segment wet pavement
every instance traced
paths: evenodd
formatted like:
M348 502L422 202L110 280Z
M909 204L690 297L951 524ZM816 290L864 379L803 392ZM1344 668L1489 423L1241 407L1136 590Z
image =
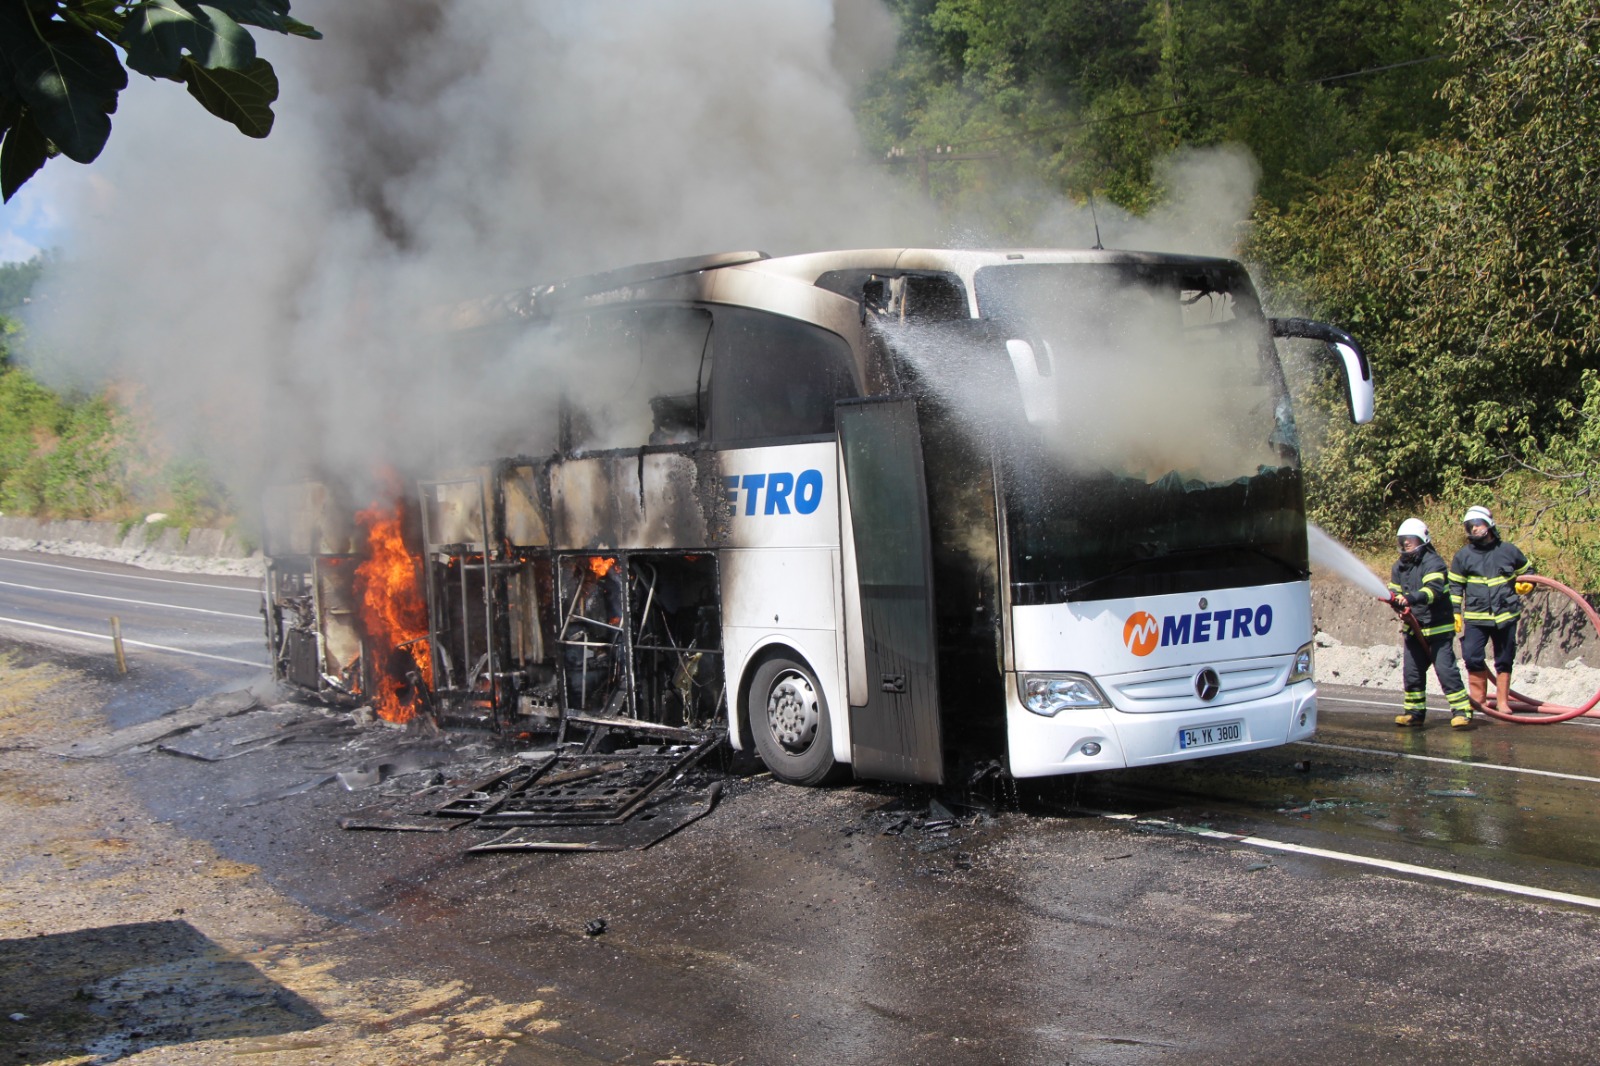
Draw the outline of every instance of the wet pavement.
M327 776L373 754L373 744L330 733L211 763L155 750L111 759L156 817L262 875L335 928L361 933L357 973L457 980L508 1003L538 999L555 1028L514 1040L495 1061L511 1063L1119 1063L1593 1061L1600 1011L1588 991L1600 976L1600 867L1594 798L1600 794L1600 724L1582 721L1550 727L1485 724L1470 732L1396 730L1392 694L1328 688L1316 741L1266 752L1072 779L949 801L940 812L926 790L877 785L797 790L762 775L732 778L714 812L648 850L597 854L466 854L484 832L390 833L340 830L338 817L375 801L373 790L346 791ZM1594 898L1594 907L1440 878L1461 876ZM127 706L139 684L107 680L100 688ZM1357 864L1341 855L1406 864L1421 875ZM1321 849L1316 855L1273 849L1271 844Z

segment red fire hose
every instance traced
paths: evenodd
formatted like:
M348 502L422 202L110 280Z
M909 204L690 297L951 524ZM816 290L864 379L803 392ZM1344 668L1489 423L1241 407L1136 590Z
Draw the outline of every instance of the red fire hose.
M1587 714L1600 703L1600 689L1581 706L1564 706L1528 697L1512 689L1509 693L1509 708L1501 709L1491 704L1480 707L1483 712L1498 720L1523 724L1553 724ZM1600 614L1576 591L1558 581L1541 575L1526 574L1516 580L1545 586L1565 595L1583 611L1598 635L1600 635Z
M1552 724L1569 720L1590 713L1600 702L1600 689L1585 703L1579 706L1561 705L1528 697L1512 689L1509 693L1508 709L1496 707L1497 700L1491 696L1487 704L1472 703L1476 709L1497 720L1519 724ZM1600 614L1577 592L1559 581L1537 574L1525 574L1514 580L1545 586L1563 594L1580 608L1600 637ZM1408 606L1397 610L1402 620L1422 644L1427 644L1420 625ZM1491 671L1491 685L1494 679Z

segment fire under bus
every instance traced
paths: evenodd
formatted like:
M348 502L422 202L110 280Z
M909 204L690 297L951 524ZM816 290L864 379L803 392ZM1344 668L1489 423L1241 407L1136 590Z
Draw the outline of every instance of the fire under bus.
M422 713L444 724L559 738L575 723L632 722L665 730L720 730L787 782L814 784L843 777L957 783L998 766L1020 778L1146 765L1274 746L1309 736L1317 726L1306 526L1298 439L1274 337L1311 338L1341 371L1351 419L1371 419L1373 391L1366 359L1349 335L1324 323L1265 317L1246 271L1235 261L1118 251L874 250L771 257L745 252L650 264L525 290L452 313L450 366L463 378L513 358L540 395L503 398L529 411L524 452L415 483L390 516L406 543L423 621L400 629L365 621L360 571L375 555L352 504L330 483L285 485L268 495L268 634L278 677L329 699L371 700L389 676L393 718Z

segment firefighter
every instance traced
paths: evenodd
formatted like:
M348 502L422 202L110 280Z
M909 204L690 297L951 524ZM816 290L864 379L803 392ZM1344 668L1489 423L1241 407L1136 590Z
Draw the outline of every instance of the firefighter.
M1422 636L1420 641L1411 626L1402 627L1404 712L1395 719L1396 725L1414 727L1424 726L1427 672L1431 666L1452 712L1452 725L1462 718L1471 723L1472 708L1458 669L1454 649L1455 614L1444 561L1434 548L1426 523L1412 516L1401 523L1397 531L1399 556L1393 566L1389 586L1392 604L1398 609L1409 608L1419 624Z
M1516 580L1533 569L1522 550L1500 538L1489 509L1473 505L1462 518L1468 541L1452 558L1448 576L1452 600L1457 613L1456 628L1461 633L1462 655L1468 674L1468 685L1473 706L1483 707L1487 694L1489 675L1485 654L1488 644L1493 644L1497 706L1502 712L1508 708L1518 620L1521 612L1520 596L1532 591L1532 584ZM1470 726L1470 710L1466 716L1459 714L1452 718L1452 726Z

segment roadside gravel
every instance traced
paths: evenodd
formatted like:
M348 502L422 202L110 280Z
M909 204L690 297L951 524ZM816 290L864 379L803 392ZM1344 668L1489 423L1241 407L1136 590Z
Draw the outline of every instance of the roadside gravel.
M0 653L0 1063L49 1063L75 1066L116 1061L136 1066L198 1066L233 1061L291 1066L433 1062L497 1064L553 1027L539 998L510 1004L476 993L463 980L429 979L421 965L400 976L373 976L361 939L315 915L271 888L255 865L227 859L201 841L150 815L114 760L64 760L43 750L107 728L96 711L107 699L106 683L23 648Z

